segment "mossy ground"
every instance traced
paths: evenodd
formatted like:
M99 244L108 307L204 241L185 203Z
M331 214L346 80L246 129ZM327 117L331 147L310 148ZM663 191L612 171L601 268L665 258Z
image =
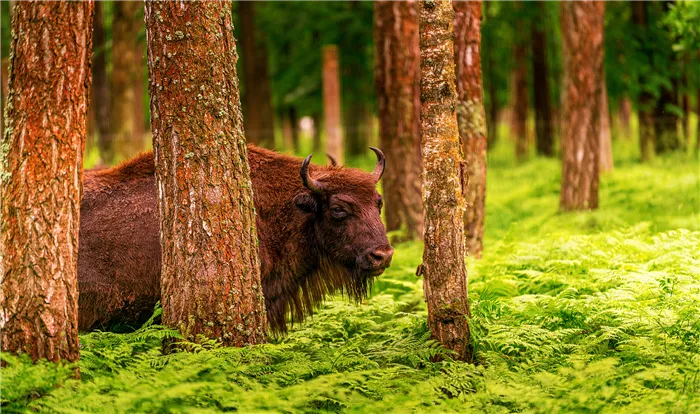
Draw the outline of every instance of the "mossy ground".
M423 248L418 242L397 245L393 266L374 284L371 298L358 307L338 298L325 304L311 321L295 327L287 338L272 338L269 345L230 350L211 344L202 344L197 352L162 355L160 342L174 332L153 325L131 334L95 333L82 335L81 380L71 379L72 367L28 363L26 359L2 355L7 364L2 370L2 412L30 411L59 412L360 412L611 412L700 412L700 166L689 154L660 158L645 166L635 162L634 143L621 140L615 143L616 169L602 177L598 211L566 214L558 212L560 165L557 160L535 159L517 167L512 160L510 143L504 141L490 155L484 259L468 259L475 364L452 362L448 354L428 338L421 280L414 276ZM443 362L431 362L440 354Z

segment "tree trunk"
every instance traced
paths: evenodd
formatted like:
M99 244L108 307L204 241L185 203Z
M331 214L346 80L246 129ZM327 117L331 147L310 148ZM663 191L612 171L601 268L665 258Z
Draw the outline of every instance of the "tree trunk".
M185 338L196 341L199 334L221 341L225 345L239 346L266 342L266 319L261 284L253 199L239 97L236 64L237 57L229 2L192 1L188 2L146 2L146 20L152 123L159 202L162 256L161 291L164 324L180 329ZM200 64L205 56L207 65Z
M683 92L681 96L681 105L683 113L682 132L684 140L683 147L687 149L690 145L691 141L690 120L691 109L690 100L690 96L687 92ZM686 82L686 87L688 87L687 80Z
M4 110L7 102L8 82L8 71L9 59L2 59L0 62L0 73L2 100L2 105L0 108L0 137L4 136L4 127L5 121Z
M604 19L604 3L595 1L572 1L560 3L564 80L564 106L562 138L562 149L563 167L560 205L563 210L575 210L596 209L598 205L598 182L599 172L601 112L600 104L602 91L600 78L604 75L603 23Z
M346 148L348 155L355 156L359 156L365 154L367 150L369 140L368 136L369 126L368 121L369 119L367 105L362 100L351 104L346 113L345 122L346 144Z
M405 239L416 239L423 235L423 213L421 199L421 185L420 176L422 169L420 138L420 59L417 4L413 2L374 2L375 14L375 34L376 52L375 83L380 124L380 141L390 167L386 169L382 182L385 206L384 213L388 231L403 230Z
M481 35L482 1L470 1L452 1L455 12L454 28L455 38L454 48L455 54L457 100L457 115L460 138L465 156L466 166L462 180L466 184L464 195L467 207L464 217L465 233L467 251L471 256L482 257L485 211L487 153L487 134L483 95L481 65Z
M244 98L244 117L246 137L247 141L263 147L274 148L274 117L270 82L268 68L268 55L265 34L256 28L256 2L250 1L238 1L241 31L241 45L243 61L243 77L246 87Z
M552 115L552 110L549 81L550 76L548 71L547 52L547 39L545 29L546 19L545 6L545 2L535 2L530 4L537 8L537 19L531 23L531 45L534 94L535 127L536 135L535 139L537 154L549 157L554 156L554 121Z
M113 3L112 50L112 72L110 82L111 101L110 106L111 111L110 122L112 136L111 143L113 147L111 153L112 157L103 160L108 164L132 157L144 149L142 137L136 137L136 120L134 114L134 109L137 99L137 83L141 81L142 68L140 56L137 52L138 36L141 24L138 18L139 10L143 7L143 3L135 1L117 1Z
M322 139L321 135L322 125L322 118L319 113L315 113L312 115L313 123L313 152L322 152Z
M296 151L299 150L299 121L295 107L289 107L288 114L291 126L292 140L293 147L292 149Z
M468 323L469 311L467 295L467 274L465 264L465 242L463 217L466 207L463 195L463 176L464 163L456 113L457 98L454 61L453 28L454 10L450 1L420 1L419 6L419 22L421 69L420 97L421 101L421 123L423 170L423 202L425 210L425 244L423 262L418 271L424 278L424 291L428 309L428 325L434 338L456 353L455 357L460 360L471 360Z
M293 141L292 123L288 111L284 112L281 117L282 121L282 131L284 147L286 151L293 151L295 148Z
M653 107L654 97L649 91L643 88L639 95L638 109L639 121L639 131L640 153L641 161L644 162L651 160L654 150L654 143L655 139ZM637 34L639 42L643 48L648 49L645 42L648 22L647 9L647 2L641 1L637 2L631 2L633 23L637 26ZM651 50L641 50L650 64L651 62ZM648 80L641 75L636 82L640 85L646 84Z
M114 147L112 144L112 136L110 132L110 107L111 103L110 94L110 88L107 73L107 41L104 28L104 2L98 0L95 4L95 10L93 22L93 34L94 52L92 60L92 69L93 83L91 91L90 106L92 109L97 136L97 145L102 164L109 164L114 158Z
M696 113L698 116L695 147L695 155L697 156L700 152L700 89L699 87L696 93Z
M619 102L618 116L621 130L622 134L625 138L629 137L630 133L630 121L632 110L632 103L628 96L624 96Z
M600 172L608 172L613 170L614 163L613 160L611 136L609 106L606 81L604 68L599 82L601 91L600 96L600 103L598 107L600 126L600 141L599 145L600 149L600 153L599 168Z
M527 43L524 39L520 38L516 40L515 51L515 69L513 72L513 118L511 122L512 133L515 139L515 158L521 162L527 158L528 150L527 122L528 104L527 75ZM525 33L526 27L524 19L521 17L518 21L518 33ZM522 0L515 0L516 4L516 9L522 9Z
M670 88L663 87L661 95L654 109L655 152L659 154L677 150L681 147L681 141L677 131L679 117L668 108L677 104L675 94L677 84L674 80L674 87Z
M23 34L12 38L6 134L2 142L1 187L3 198L0 242L2 278L0 324L3 352L26 353L34 360L40 359L76 361L79 357L77 264L80 205L82 193L82 163L86 129L89 87L91 82L90 61L92 50L92 23L94 4L90 2L23 2L17 5L12 32Z
M340 101L341 103L338 51L336 45L328 45L323 48L323 96L324 118L326 137L326 152L335 158L339 163L343 164L343 136L341 120L341 114Z

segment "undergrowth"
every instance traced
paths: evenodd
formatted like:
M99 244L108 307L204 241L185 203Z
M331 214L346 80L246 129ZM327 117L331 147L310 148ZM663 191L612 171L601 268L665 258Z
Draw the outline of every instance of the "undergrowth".
M204 341L191 352L162 354L161 341L178 333L151 322L130 334L99 332L81 335L80 381L73 379L74 366L29 363L26 358L2 354L2 412L87 412L360 412L599 412L603 413L700 412L700 233L698 164L685 158L657 159L651 166L622 161L615 171L602 177L600 210L567 215L558 212L559 162L537 159L516 168L492 154L489 184L486 245L483 260L468 259L472 341L475 352L475 364L457 362L428 335L421 279L414 277L423 249L417 242L398 245L392 267L374 284L371 297L358 307L339 297L323 305L312 319L295 327L286 338L271 338L267 345L235 349Z

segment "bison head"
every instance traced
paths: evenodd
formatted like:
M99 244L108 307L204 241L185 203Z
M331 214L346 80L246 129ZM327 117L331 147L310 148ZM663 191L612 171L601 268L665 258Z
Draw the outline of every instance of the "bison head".
M329 287L343 289L357 300L364 297L373 278L381 274L390 265L394 250L388 241L385 229L380 217L382 206L382 199L375 187L383 173L385 162L384 154L379 149L373 148L378 160L374 171L370 174L354 169L335 166L315 169L313 178L309 166L312 154L303 161L300 172L302 182L308 191L297 195L294 200L297 208L309 216L309 225L313 227L317 248L322 259L320 266Z

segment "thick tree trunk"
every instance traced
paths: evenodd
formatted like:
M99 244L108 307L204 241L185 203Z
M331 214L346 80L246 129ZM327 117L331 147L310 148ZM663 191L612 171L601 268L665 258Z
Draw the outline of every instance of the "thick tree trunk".
M339 163L343 164L343 136L341 118L341 91L339 69L339 56L337 47L334 45L328 45L323 48L323 93L324 123L326 135L326 152L335 158Z
M97 1L95 4L95 10L93 22L93 34L94 52L92 60L92 69L93 83L91 91L90 106L92 110L94 118L94 124L97 134L97 145L102 164L109 164L114 158L114 147L112 144L112 136L110 130L110 107L111 103L110 94L110 87L107 72L107 41L104 26L104 15L103 11L105 2Z
M453 27L454 11L450 1L420 1L419 6L421 73L421 123L423 170L423 202L425 210L425 247L422 264L417 273L424 275L424 291L428 309L428 325L434 338L456 353L455 357L460 360L469 360L471 356L468 321L467 276L465 261L466 250L463 218L466 207L463 195L463 176L464 163L456 113L457 99L454 58Z
M562 161L563 167L560 205L563 210L575 210L596 209L598 205L598 193L601 116L608 116L602 114L600 106L602 90L600 80L604 73L603 25L604 17L604 3L595 1L571 1L560 3L564 78L564 106L562 140Z
M144 149L143 138L136 135L136 121L134 111L137 99L137 83L141 81L142 69L140 56L137 52L138 36L141 24L138 14L144 3L136 1L117 1L113 3L112 70L110 81L111 108L110 121L111 133L112 157L103 160L108 164L132 157Z
M606 81L604 69L600 81L600 87L601 91L600 96L600 103L598 107L600 124L600 144L599 142L600 153L599 168L600 172L607 172L612 171L614 166L612 149L609 106Z
M455 36L454 50L455 54L457 102L457 113L460 138L465 156L466 166L463 172L463 182L467 184L463 191L467 206L464 217L465 232L467 251L471 256L482 257L485 211L487 153L487 136L485 112L483 102L483 95L481 65L481 35L482 1L453 1L455 12L454 28Z
M241 31L241 44L243 63L243 78L246 85L243 106L246 137L247 141L263 147L274 148L274 114L272 106L272 98L268 67L268 55L265 34L257 29L255 21L256 9L256 1L238 1Z
M522 162L527 158L528 154L527 117L529 107L528 104L528 95L527 78L528 74L527 65L527 49L524 41L516 45L514 54L516 63L512 83L513 91L512 120L511 124L512 134L515 140L515 152L517 161Z
M383 179L383 190L385 206L384 212L388 231L403 229L406 239L413 239L421 237L423 233L423 214L421 198L421 181L420 176L422 169L420 138L420 59L417 4L413 2L378 2L374 2L375 12L375 32L376 56L375 80L380 126L380 141L390 167L386 169Z
M554 120L552 114L552 109L550 93L549 76L547 57L547 39L545 30L546 18L544 2L534 2L530 4L537 8L537 19L531 23L531 44L534 96L535 127L536 135L535 139L537 154L549 157L554 156Z
M74 361L79 358L77 265L80 204L82 193L82 163L87 121L88 97L91 79L92 25L94 4L90 2L23 2L17 5L12 32L23 35L12 38L6 134L2 142L1 183L2 196L1 269L2 278L0 324L3 352L28 353L34 361L40 358Z
M232 27L230 2L147 2L145 16L147 32L152 123L159 202L162 253L161 290L164 323L181 331L185 338L195 341L200 334L220 341L225 345L239 346L266 342L266 319L261 284L253 199L239 97L236 64L237 57ZM200 64L205 56L207 65Z
M654 143L655 139L653 106L654 98L652 94L643 88L639 95L638 109L639 121L639 133L640 153L641 161L644 162L651 160L654 150ZM648 48L642 52L651 63L652 54L645 42L648 21L647 8L647 2L640 1L638 2L631 2L633 23L637 26L637 32L639 37L639 41L643 48ZM640 85L647 83L647 79L640 75L637 81Z

